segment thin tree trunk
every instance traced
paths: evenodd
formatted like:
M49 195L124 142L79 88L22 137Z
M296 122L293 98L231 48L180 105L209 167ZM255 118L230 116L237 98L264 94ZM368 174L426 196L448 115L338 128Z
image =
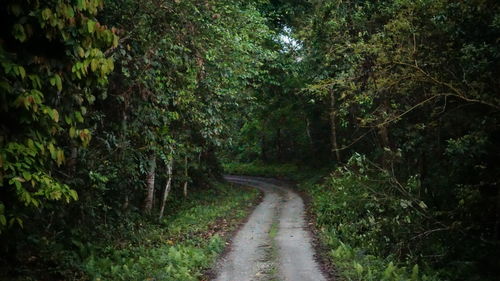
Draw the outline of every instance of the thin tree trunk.
M120 134L120 142L121 142L119 151L118 158L120 162L123 162L125 158L125 154L126 148L124 144L126 143L127 134L128 128L127 122L128 118L127 116L126 105L122 112L122 119L121 128L122 130ZM127 210L129 206L129 195L126 191L125 194L124 202L122 206L123 210Z
M154 152L150 155L148 163L149 167L149 170L147 176L146 182L147 184L147 194L144 205L144 211L147 213L151 213L153 206L154 195L155 183L156 158L156 156Z
M72 144L70 156L67 162L68 173L70 176L74 176L76 172L76 168L78 153L78 147L74 144Z
M382 125L380 125L378 129L378 133L381 139L383 152L382 166L386 169L388 169L390 165L391 160L390 162L391 153L390 151L386 151L386 149L388 149L392 151L390 143L389 135L389 131L386 123ZM382 111L387 112L389 107L386 99L384 99L382 104L383 106Z
M167 174L168 178L166 183L162 201L159 217L160 221L161 220L163 216L164 210L168 196L171 187L172 175L173 163L173 159L171 159L167 165Z
M335 107L335 101L334 92L332 88L330 91L330 115L331 135L332 149L332 153L335 157L338 163L342 162L341 161L340 151L339 151L337 139L337 132L336 123L337 115L337 111Z
M313 141L311 133L310 124L309 118L306 117L306 134L308 138L309 143L312 149L314 146Z
M184 197L187 197L188 191L188 158L186 154L185 159L185 166L184 173L185 179L183 187L183 191Z

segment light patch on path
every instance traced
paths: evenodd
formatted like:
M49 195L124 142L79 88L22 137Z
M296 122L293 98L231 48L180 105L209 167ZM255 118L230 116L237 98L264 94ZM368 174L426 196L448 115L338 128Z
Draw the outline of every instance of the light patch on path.
M263 191L265 195L263 200L250 216L248 221L233 239L231 251L219 261L217 268L217 276L215 281L256 281L271 280L294 281L327 281L315 260L310 234L306 228L304 205L300 196L277 181L263 178L235 176L226 176L227 180L234 183L255 187ZM271 228L274 222L278 228L277 233L270 236L270 232L277 232Z

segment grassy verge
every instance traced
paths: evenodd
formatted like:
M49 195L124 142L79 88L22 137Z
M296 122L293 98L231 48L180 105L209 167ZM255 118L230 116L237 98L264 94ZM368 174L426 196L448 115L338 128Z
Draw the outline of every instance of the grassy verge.
M373 217L367 215L372 207L363 205L370 201L360 186L367 185L359 178L350 178L344 175L329 176L329 170L300 168L292 165L278 166L280 165L238 164L233 163L225 165L227 173L257 176L280 177L296 181L298 189L307 194L310 199L310 210L314 219L320 240L327 250L326 254L335 267L340 280L377 281L398 281L402 280L421 281L439 280L427 269L424 273L420 267L411 261L406 261L399 259L389 252L381 251L382 247L389 248L385 244L377 242L379 238L391 237L390 233L383 233L387 230L380 228L380 224L394 225L395 232L403 230L409 225L400 224L385 211L377 217ZM395 212L404 214L402 209L395 209ZM372 206L381 209L389 206ZM398 240L391 243L396 244ZM274 176L275 171L279 172Z
M258 195L257 190L236 188L226 184L218 184L214 189L197 192L182 204L178 204L175 212L168 216L160 223L149 222L139 218L133 219L113 230L108 229L106 237L90 245L80 245L82 256L86 256L81 265L81 269L86 277L81 279L100 280L200 280L204 270L212 265L217 255L221 253L225 245L226 233L236 228L239 222L248 214L250 205L255 202Z
M225 173L230 174L240 175L257 176L269 177L282 178L288 178L295 174L297 174L300 170L298 166L293 164L265 164L254 162L256 163L227 163L223 165Z

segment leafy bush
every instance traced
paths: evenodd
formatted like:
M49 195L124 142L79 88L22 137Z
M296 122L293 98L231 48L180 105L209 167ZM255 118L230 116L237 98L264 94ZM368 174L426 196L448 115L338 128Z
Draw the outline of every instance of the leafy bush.
M378 168L367 160L363 155L355 154L346 166L339 168L327 178L325 185L318 185L310 191L314 199L314 207L318 214L318 223L322 226L328 227L340 239L353 246L361 246L370 253L376 253L385 256L392 253L398 256L404 256L413 254L415 250L412 241L417 234L426 232L427 206L419 196L420 190L418 176L410 177L406 183L401 184L385 170Z
M364 155L354 154L345 166L339 167L319 184L314 181L305 181L300 187L312 196L312 208L322 235L323 240L331 250L330 255L343 276L348 280L426 280L449 279L456 280L457 274L469 280L487 280L489 273L480 272L482 263L477 254L477 249L483 249L483 255L490 255L491 250L475 240L461 225L471 224L463 220L463 206L456 209L445 211L436 204L428 190L421 186L418 175L411 176L403 183L388 171L371 162ZM465 250L463 244L469 245L474 242L475 246ZM476 199L470 196L465 200L472 204ZM462 198L457 194L458 198L450 197L450 202Z

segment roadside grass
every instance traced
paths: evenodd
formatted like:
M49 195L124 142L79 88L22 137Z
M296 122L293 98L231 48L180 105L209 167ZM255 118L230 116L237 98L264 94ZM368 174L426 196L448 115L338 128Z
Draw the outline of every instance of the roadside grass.
M370 252L368 243L350 244L348 239L343 239L342 231L346 230L351 226L333 221L331 217L342 216L340 209L359 204L357 196L345 196L340 199L338 197L340 190L331 185L329 174L333 169L322 169L300 168L294 165L264 165L260 163L241 164L232 163L224 165L226 173L242 175L285 178L296 182L299 190L307 194L310 198L311 210L321 243L327 248L327 255L330 261L335 267L336 274L340 280L357 281L399 281L403 280L414 281L434 281L439 280L431 269L422 270L418 265L399 260L392 255L385 255ZM356 193L357 185L364 183L351 181L348 186L337 186L341 189L349 187L349 192ZM362 242L363 236L371 231L367 229L365 233L349 233L349 235L359 235ZM270 232L272 236L273 229Z
M83 260L81 269L90 280L199 280L202 276L204 270L212 266L216 258L224 249L226 240L225 233L235 229L238 224L248 213L250 205L255 202L259 192L253 189L236 188L228 184L216 184L215 188L198 192L181 204L177 204L176 209L159 223L144 220L139 217L133 219L108 234L120 232L119 238L110 236L91 244L81 245Z
M264 164L257 162L250 163L229 163L223 164L224 171L228 174L243 175L253 176L274 177L282 178L283 177L288 177L291 175L296 174L299 170L299 166L292 164Z
M284 164L266 164L256 161L258 162L244 163L227 163L223 164L224 172L227 174L242 175L251 176L272 177L274 178L292 180L298 182L311 178L315 178L320 174L325 174L330 170L326 167L320 168L314 168L290 163Z

